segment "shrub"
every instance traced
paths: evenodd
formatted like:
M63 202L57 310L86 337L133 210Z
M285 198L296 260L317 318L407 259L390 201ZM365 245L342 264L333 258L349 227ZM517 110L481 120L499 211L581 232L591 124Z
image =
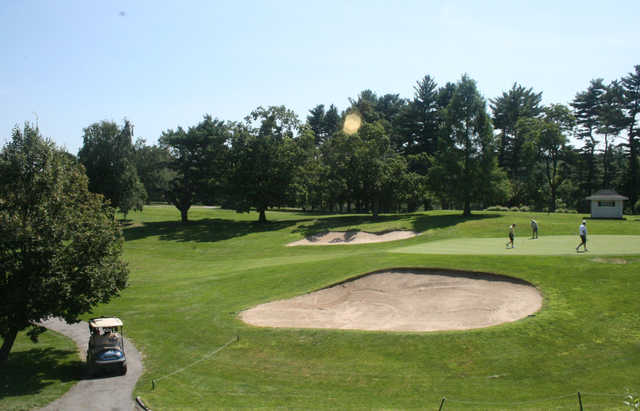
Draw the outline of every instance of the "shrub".
M504 206L496 205L488 207L483 211L509 211L509 208Z
M509 211L517 212L521 210L516 206L513 206L509 208Z
M555 212L556 213L576 214L577 214L577 210L575 210L564 208L557 208Z

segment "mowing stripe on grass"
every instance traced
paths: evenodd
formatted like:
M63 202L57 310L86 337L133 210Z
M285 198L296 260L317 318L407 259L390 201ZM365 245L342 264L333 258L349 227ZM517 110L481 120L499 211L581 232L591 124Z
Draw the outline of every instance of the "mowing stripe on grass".
M580 243L579 236L541 236L537 239L532 239L525 237L515 237L515 248L506 248L507 238L469 238L449 239L430 242L392 249L388 252L414 254L450 254L473 255L554 255L621 255L640 254L640 236L626 235L593 235L588 237L588 252L576 253L576 246Z

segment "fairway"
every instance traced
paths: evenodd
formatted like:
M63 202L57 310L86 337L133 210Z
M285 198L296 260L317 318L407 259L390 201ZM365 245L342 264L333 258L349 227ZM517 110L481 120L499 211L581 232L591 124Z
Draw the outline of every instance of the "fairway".
M98 306L90 316L119 316L127 325L127 335L144 355L144 373L133 392L154 410L193 409L295 408L300 409L437 409L446 396L445 410L471 409L496 410L576 410L579 390L585 409L622 409L625 391L640 392L640 301L637 294L640 287L640 219L634 216L624 220L589 220L590 233L587 253L576 253L577 229L583 215L478 212L468 218L455 210L379 216L268 211L269 224L257 224L258 213L240 214L230 210L195 207L190 212L190 224L180 224L180 211L168 206L153 206L132 214L125 227L125 257L131 271L128 287L112 302ZM493 309L476 289L465 288L457 295L453 277L432 282L376 283L356 281L368 273L393 271L466 272L469 280L492 274L533 285L543 301L539 311L496 325ZM347 316L372 315L371 326L358 329L304 328L299 324L285 324L281 327L248 325L240 313L283 301L318 297L318 303L336 302ZM66 353L67 347L43 338L44 345L22 347L14 366L47 367L57 386L43 391L0 369L0 409L11 409L15 404L40 405L67 389L69 378L50 359ZM397 241L321 247L286 247L289 243L323 232L387 232L400 230L421 233L415 237ZM393 330L395 320L405 321L411 316L425 322L435 312L441 331ZM529 240L526 228L516 232L515 249L505 249L507 226L526 227L534 216L543 229L538 240ZM466 323L472 314L485 315L492 322L462 331L451 318L457 311ZM343 295L323 300L320 293L352 284L351 297L371 303L361 309ZM473 307L449 306L434 299L436 292L465 304L480 303ZM320 304L314 315L331 317L327 304ZM426 307L407 301L412 294L422 299ZM386 299L394 287L402 294L395 300ZM511 291L503 296L522 302Z
M395 248L388 251L396 253L419 254L450 254L473 255L539 255L543 256L564 255L627 255L640 253L640 236L626 235L593 235L588 238L588 252L583 252L581 247L579 254L574 248L579 244L579 236L548 236L535 239L516 237L514 249L506 248L507 238L455 238L423 243L411 246Z

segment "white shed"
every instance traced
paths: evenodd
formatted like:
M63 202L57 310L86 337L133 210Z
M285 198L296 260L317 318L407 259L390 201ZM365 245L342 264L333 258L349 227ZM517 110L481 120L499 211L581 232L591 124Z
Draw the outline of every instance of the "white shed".
M627 197L620 195L613 190L601 190L586 198L591 204L591 218L623 218L623 201L628 199Z

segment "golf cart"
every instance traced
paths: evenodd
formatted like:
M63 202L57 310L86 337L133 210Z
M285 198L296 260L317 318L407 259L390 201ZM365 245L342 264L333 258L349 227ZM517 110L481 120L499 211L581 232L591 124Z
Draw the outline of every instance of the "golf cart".
M91 375L95 375L100 371L111 370L115 369L122 375L126 374L127 368L122 332L123 326L122 321L118 318L94 318L89 321L89 326L90 336L87 353L87 362Z

